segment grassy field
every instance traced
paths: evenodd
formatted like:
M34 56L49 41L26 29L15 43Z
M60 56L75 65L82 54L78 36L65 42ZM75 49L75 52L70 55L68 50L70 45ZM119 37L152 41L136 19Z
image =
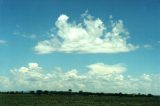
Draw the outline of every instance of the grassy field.
M160 97L128 97L110 96L91 96L73 95L43 95L45 94L41 95L23 94L0 94L0 106L160 106Z

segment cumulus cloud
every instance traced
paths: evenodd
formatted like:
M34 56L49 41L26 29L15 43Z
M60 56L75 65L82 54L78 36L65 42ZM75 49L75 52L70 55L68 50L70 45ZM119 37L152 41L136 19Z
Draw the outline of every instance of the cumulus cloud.
M84 72L82 74L82 70L73 69L69 70L63 70L60 68L56 68L50 71L47 71L40 67L38 63L29 63L28 66L23 66L19 68L11 70L11 76L9 77L4 76L0 76L0 83L1 87L0 90L35 90L39 89L46 90L64 90L71 89L75 91L84 90L82 91L103 92L111 92L116 93L114 92L133 93L146 93L159 94L160 92L159 87L160 89L160 75L155 75L143 74L139 76L135 77L131 76L132 75L127 75L127 68L124 66L120 64L111 65L102 63L97 63L85 66L86 68Z
M150 75L144 74L141 76L142 80L147 81L151 81L152 80Z
M138 46L136 46L128 42L127 41L130 36L129 37L129 33L124 27L124 25L122 20L115 21L111 20L110 25L105 25L105 23L99 18L95 18L87 13L82 14L83 22L78 23L69 21L69 16L62 14L60 15L55 23L56 30L52 37L52 38L42 41L38 42L38 44L34 47L35 51L39 54L45 54L55 52L59 52L72 53L70 52L79 53L112 53L127 52L132 51L138 48Z
M127 70L125 69L127 68L120 66L122 65L116 64L118 65L106 65L102 63L97 63L95 64L94 64L87 66L89 69L91 74L103 74L101 75L108 74L117 74L122 73Z
M4 76L0 76L0 82L1 88L0 89L3 90L10 90L10 87L12 90L11 84L12 86L10 79L9 78Z

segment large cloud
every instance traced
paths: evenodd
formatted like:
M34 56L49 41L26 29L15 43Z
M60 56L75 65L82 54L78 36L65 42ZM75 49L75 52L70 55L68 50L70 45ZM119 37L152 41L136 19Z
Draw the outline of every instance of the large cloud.
M34 49L39 54L43 54L50 53L58 51L59 52L64 52L69 53L73 52L78 53L112 53L127 52L132 51L138 48L139 47L132 44L127 42L127 41L129 37L129 32L124 28L123 21L121 20L116 21L110 20L110 25L106 26L103 21L99 18L95 18L87 13L83 15L83 23L69 22L69 18L68 16L64 14L60 15L55 23L56 30L53 37L50 39L38 42ZM53 35L53 34L54 33L50 34Z
M36 63L29 63L28 66L24 66L17 69L15 69L11 70L11 76L9 77L4 76L0 76L0 83L1 87L0 90L35 90L39 89L46 90L64 90L71 89L74 91L80 91L78 90L97 92L113 92L134 93L145 93L160 94L160 75L155 75L143 74L139 76L135 77L131 76L126 73L127 68L120 64L111 65L102 63L97 63L89 65L86 66L85 72L82 73L82 70L73 69L71 70L63 70L60 68L55 68L55 69L51 71L47 71L45 70Z

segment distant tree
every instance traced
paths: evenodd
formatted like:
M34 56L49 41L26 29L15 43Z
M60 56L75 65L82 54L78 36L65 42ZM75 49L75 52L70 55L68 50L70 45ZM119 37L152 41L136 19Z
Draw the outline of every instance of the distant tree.
M141 96L141 93L136 94L139 96Z
M122 92L121 92L118 94L121 98L123 96Z
M30 94L35 94L35 91L29 91Z
M21 94L25 93L23 92L25 91L20 91Z
M36 94L41 95L43 93L42 90L38 90L37 89Z
M9 94L15 94L15 92L13 91L9 91Z
M47 94L49 94L49 92L50 91L46 90L42 93Z
M49 91L49 94L57 94L57 91Z
M72 92L72 89L68 89L68 92Z
M80 89L79 94L82 94L84 92L81 90Z
M154 96L151 94L146 95L149 97L150 97Z
M102 92L99 94L101 96L106 94Z

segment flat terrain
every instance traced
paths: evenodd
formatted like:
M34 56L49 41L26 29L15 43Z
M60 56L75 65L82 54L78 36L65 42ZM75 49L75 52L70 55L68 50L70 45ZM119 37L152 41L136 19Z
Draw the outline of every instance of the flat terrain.
M128 97L110 96L99 96L95 95L90 96L76 95L44 95L24 94L0 94L0 106L160 106L160 97Z

